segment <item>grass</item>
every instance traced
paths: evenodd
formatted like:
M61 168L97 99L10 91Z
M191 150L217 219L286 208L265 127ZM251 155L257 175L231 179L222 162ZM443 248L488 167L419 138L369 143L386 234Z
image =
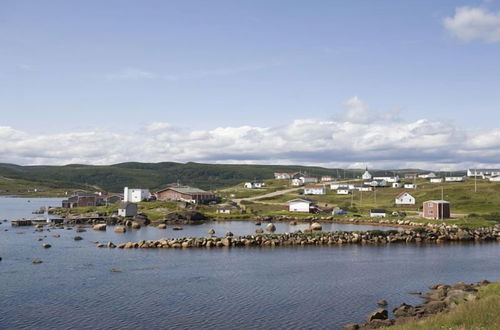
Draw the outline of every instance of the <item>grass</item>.
M62 197L66 196L66 192L80 188L82 187L78 185L72 186L66 186L55 182L33 181L28 181L20 179L14 179L0 176L0 195L9 195L33 197Z
M494 283L480 288L479 295L479 300L472 302L463 303L448 313L440 314L421 320L414 321L401 325L390 327L391 330L402 330L425 329L433 330L452 329L462 330L475 329L500 329L500 283Z

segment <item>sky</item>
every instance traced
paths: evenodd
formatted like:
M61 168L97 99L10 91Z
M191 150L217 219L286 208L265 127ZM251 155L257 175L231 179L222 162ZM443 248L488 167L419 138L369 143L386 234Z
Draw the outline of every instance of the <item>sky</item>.
M420 168L449 170L470 167L500 167L500 0L478 1L439 0L377 1L212 0L208 1L101 0L57 1L0 0L0 162L23 164L110 164L128 161L158 162L165 161L220 163L298 164L334 167Z

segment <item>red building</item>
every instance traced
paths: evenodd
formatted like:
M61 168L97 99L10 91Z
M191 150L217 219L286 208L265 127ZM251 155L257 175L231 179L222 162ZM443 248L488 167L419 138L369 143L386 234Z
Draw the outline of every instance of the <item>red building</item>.
M450 218L451 212L450 204L448 201L440 200L431 200L423 203L423 217L429 219L443 219Z

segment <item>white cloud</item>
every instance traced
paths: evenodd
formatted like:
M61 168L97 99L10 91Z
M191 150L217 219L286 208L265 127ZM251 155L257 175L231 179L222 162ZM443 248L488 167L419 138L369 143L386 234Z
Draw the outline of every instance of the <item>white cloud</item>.
M355 123L348 121L326 121L309 119L295 120L281 127L265 127L243 126L195 130L160 122L153 123L135 132L126 131L109 133L106 129L61 133L34 134L7 127L0 127L0 147L1 161L22 164L65 164L72 163L109 164L127 161L159 162L164 161L224 163L299 164L326 166L359 167L368 163L370 167L401 168L416 167L432 169L462 169L468 166L498 166L494 161L500 158L500 129L493 132L471 131L458 128L446 123L430 120L420 120L408 123L396 122L379 122Z
M500 12L496 13L483 8L465 7L456 8L454 17L447 17L443 19L443 25L450 33L459 39L467 42L477 40L493 43L500 42Z
M393 111L378 112L370 109L368 105L364 102L357 96L354 96L348 100L344 104L345 110L342 119L348 122L355 123L367 123L379 121L395 121L399 120L399 110Z

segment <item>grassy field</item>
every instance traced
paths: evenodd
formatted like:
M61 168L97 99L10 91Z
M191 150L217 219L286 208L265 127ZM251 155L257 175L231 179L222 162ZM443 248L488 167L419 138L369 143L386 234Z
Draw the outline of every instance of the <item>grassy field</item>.
M225 189L218 190L218 195L224 199L237 199L253 197L265 194L284 189L291 188L290 180L285 180L267 179L269 180L264 180L265 184L265 188L253 189L249 189L244 187L244 183L239 184Z
M448 313L433 316L419 321L415 321L404 324L391 327L388 329L395 330L403 330L424 329L431 330L454 329L460 330L477 329L500 329L500 283L494 283L480 288L479 295L479 300L462 304Z
M67 190L80 189L84 187L80 185L73 185L73 186L62 184L55 182L33 181L28 181L20 179L14 179L0 176L0 195L9 195L37 197L64 197Z
M378 188L374 191L370 192L360 192L356 191L351 195L337 195L335 191L328 190L326 195L305 196L317 201L322 206L326 205L331 206L350 207L352 202L353 206L361 212L366 212L372 208L384 208L390 210L400 210L405 211L410 214L418 212L423 202L427 200L437 199L441 199L441 188L443 188L444 195L444 199L450 201L452 208L452 213L466 215L474 213L479 214L484 214L500 212L500 183L479 180L477 184L477 192L475 192L474 183L472 179L464 183L453 183L433 184L423 180L419 180L417 189L385 188ZM412 206L400 206L396 207L394 204L395 197L400 193L405 191L408 192L416 198L416 205ZM262 201L281 203L285 203L291 199L305 197L298 192L269 198L262 199Z

